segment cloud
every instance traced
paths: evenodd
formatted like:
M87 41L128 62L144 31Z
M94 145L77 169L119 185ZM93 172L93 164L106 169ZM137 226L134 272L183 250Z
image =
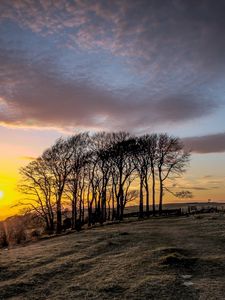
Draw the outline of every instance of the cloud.
M36 157L30 156L20 156L22 157L18 157L22 160L26 160L31 161L36 160Z
M43 127L55 127L59 128L74 127L92 129L124 129L144 131L155 125L162 125L182 123L212 114L224 101L223 96L214 93L212 85L219 71L225 64L225 42L222 38L225 24L222 12L224 5L223 1L218 0L217 6L211 4L211 1L163 1L89 1L79 0L73 1L59 0L55 1L45 0L40 1L2 0L0 6L0 21L8 28L8 22L13 22L20 27L19 33L27 34L30 29L38 47L27 46L23 39L19 40L14 32L11 43L9 34L1 41L0 62L0 98L0 123L6 126ZM48 50L43 51L43 44L52 42ZM115 57L123 58L124 65L117 61L117 68ZM85 62L79 60L82 55L89 57ZM65 60L71 55L70 50L75 54L70 61ZM108 55L106 62L102 62L104 55ZM120 78L122 67L126 71ZM81 56L76 56L80 50ZM19 50L23 46L25 51ZM108 72L110 76L106 79Z
M224 1L218 0L216 6L211 0L189 1L169 0L159 1L151 0L131 1L127 0L103 1L69 1L65 0L55 1L45 0L35 1L11 0L13 1L2 0L0 18L4 20L13 20L25 28L29 28L34 32L46 35L63 34L69 45L74 46L79 45L83 48L103 48L109 50L113 53L124 56L141 57L147 62L152 65L161 50L161 63L175 67L176 60L183 60L183 69L187 66L191 67L195 65L204 68L213 65L217 67L221 66L221 58L225 59L224 48L225 44L224 39L220 38L224 34L225 23L223 13L225 6Z
M168 120L173 122L182 121L193 119L206 115L213 112L219 105L215 103L211 100L205 99L203 106L202 99L192 95L176 94L160 100L155 103L155 110L159 112L162 120Z
M203 187L197 186L193 187L188 187L188 189L193 190L198 190L202 191L206 190L210 190L210 188ZM186 186L186 188L187 188L187 187Z
M200 186L192 186L191 184L187 184L182 186L177 185L176 188L176 189L183 190L193 190L202 191L209 190L212 188Z
M150 126L153 124L161 124L181 122L200 117L203 115L210 114L217 105L212 102L206 102L203 108L200 99L184 95L176 95L162 99L159 94L157 99L145 99L136 100L136 94L130 95L129 100L121 99L121 95L109 90L104 86L99 86L87 77L81 79L77 78L66 80L55 70L54 63L44 61L40 64L28 64L22 52L15 55L5 53L2 49L0 59L2 71L0 78L2 85L0 92L1 99L0 104L0 123L8 126L12 125L16 126L33 127L37 126L62 128L69 127L77 127L93 129L137 129Z
M194 153L216 153L225 152L225 133L219 133L217 134L207 135L203 136L191 137L183 139L186 148L191 150Z
M206 175L201 178L205 179L213 178L213 175Z

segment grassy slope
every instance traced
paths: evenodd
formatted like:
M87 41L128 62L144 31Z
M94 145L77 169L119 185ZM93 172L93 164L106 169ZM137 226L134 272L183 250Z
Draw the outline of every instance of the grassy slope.
M195 217L179 218L157 219L106 226L42 241L23 247L0 251L0 299L141 299L224 299L225 291L225 217L221 215L206 215L200 219ZM192 275L191 279L184 279L182 275Z

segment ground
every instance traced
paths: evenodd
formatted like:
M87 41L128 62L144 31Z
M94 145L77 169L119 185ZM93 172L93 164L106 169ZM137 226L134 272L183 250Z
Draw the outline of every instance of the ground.
M107 225L32 243L26 246L0 251L0 299L151 299L180 299L197 299L206 300L225 299L225 216L221 214L207 214L198 216L184 217L157 218L141 221L132 221L119 224Z

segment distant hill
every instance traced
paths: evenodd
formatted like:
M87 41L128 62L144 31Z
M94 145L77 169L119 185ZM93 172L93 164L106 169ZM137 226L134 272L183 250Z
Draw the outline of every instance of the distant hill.
M222 209L224 207L225 210L225 201L223 202L204 202L192 201L194 202L170 203L165 203L163 206L164 209L174 209L181 208L185 210L187 210L188 206L193 205L193 206L197 206L198 208L207 207L215 207L215 206ZM138 205L134 205L125 208L125 213L131 212L135 212L139 210L139 206ZM156 210L158 208L157 204L156 206ZM151 205L150 207L150 211L152 209ZM144 208L145 210L145 205Z

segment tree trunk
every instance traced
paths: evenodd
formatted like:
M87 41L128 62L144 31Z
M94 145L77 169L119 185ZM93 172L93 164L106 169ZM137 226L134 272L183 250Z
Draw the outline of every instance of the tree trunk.
M112 222L114 220L115 216L115 209L114 205L115 207L114 200L114 195L113 186L112 188L112 192L111 190L112 194Z
M61 233L62 229L62 219L61 204L61 193L59 193L57 201L57 214L56 212L57 222L56 220L57 224L56 231L58 234Z
M162 208L163 196L163 183L162 178L161 169L159 169L159 190L160 188L159 193L159 213L161 216L162 212Z
M111 214L111 210L110 201L108 203L108 211L107 220L110 221Z
M50 225L49 220L47 215L44 215L43 218L45 220L46 226L46 231L49 232L50 230Z
M119 219L122 220L123 220L123 212L124 200L124 196L123 187L121 184L120 191L120 214Z
M139 208L139 218L143 218L143 179L141 176L140 181L140 193Z
M50 218L50 231L53 232L54 230L54 219L52 218Z
M59 202L57 202L57 226L56 231L58 234L61 233L62 227L62 219L61 208L61 204L60 206Z
M85 206L84 206L84 200L82 201L82 224L84 224L84 221L85 221ZM83 198L84 199L84 198Z
M100 223L101 223L105 222L106 218L106 189L104 186L102 190L101 208L101 212Z
M88 206L88 226L90 227L92 224L92 202L90 202Z
M73 196L72 203L72 211L71 222L71 226L73 230L75 227L75 200Z
M77 179L74 179L72 190L73 192L72 191L73 196L72 203L72 228L75 229L77 216L77 186L78 182L77 184Z
M116 219L119 220L120 216L120 195L121 194L117 195L116 199L117 203L116 212Z
M145 178L145 183L146 197L146 214L148 218L149 216L149 211L150 213L149 204L149 190L147 176Z
M82 221L82 201L81 197L83 196L81 196L79 200L79 221L80 225ZM82 195L82 191L81 194Z
M154 166L151 167L152 177L152 206L153 216L155 216L155 210L156 212L155 207L155 173Z

